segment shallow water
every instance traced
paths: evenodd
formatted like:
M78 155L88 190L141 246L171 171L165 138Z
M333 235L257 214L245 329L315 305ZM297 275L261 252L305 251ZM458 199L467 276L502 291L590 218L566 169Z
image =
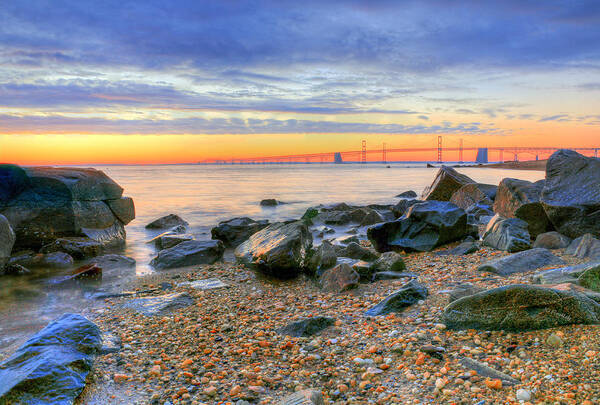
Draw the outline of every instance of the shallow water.
M212 166L190 165L124 166L96 166L125 188L124 194L133 198L136 206L136 219L127 226L127 244L125 254L136 259L137 267L104 274L102 282L104 288L118 289L132 277L153 271L148 264L156 252L146 242L158 233L146 230L144 226L155 218L171 213L176 213L189 222L191 231L199 239L210 239L210 229L220 221L239 216L246 216L256 219L282 220L300 217L309 206L340 202L351 204L394 203L396 194L411 189L420 194L425 186L431 183L437 169L416 165L391 164L389 169L384 165L373 164L323 165L312 164L308 165L234 165ZM102 302L89 299L89 289L98 286L80 287L60 287L49 283L49 278L62 275L56 272L38 277L2 278L0 293L0 357L13 349L29 335L62 313L71 311L85 313ZM460 168L459 171L482 183L497 184L504 176L534 181L544 177L544 172L473 168ZM261 207L258 202L265 198L275 198L286 203L275 207Z

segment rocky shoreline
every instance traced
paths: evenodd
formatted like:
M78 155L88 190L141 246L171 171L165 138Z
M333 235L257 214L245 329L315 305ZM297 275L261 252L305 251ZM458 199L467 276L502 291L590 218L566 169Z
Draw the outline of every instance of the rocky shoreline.
M407 192L393 205L350 206L344 203L310 208L299 220L271 223L241 217L219 223L212 231L212 241L200 241L186 233L187 221L172 214L155 221L147 227L165 232L148 242L156 245L155 273L135 280L133 286L118 294L98 296L107 304L92 319L103 333L104 346L90 349L95 362L84 390L75 403L145 403L168 404L234 403L238 405L260 403L485 403L596 403L600 400L597 346L600 306L600 160L561 149L548 160L545 180L534 183L506 178L497 186L478 183L448 167L443 167L419 200ZM132 219L133 202L125 201L110 182L96 172L76 187L64 172L48 174L43 175L68 185L59 204L68 203L76 225L82 200L114 205L113 222L96 220L97 229L74 225L61 234L41 233L39 251L30 255L45 258L54 252L92 261L103 252L73 247L80 239L115 233L107 230ZM33 239L14 213L41 203L21 193L47 195L47 181L36 180L32 189L13 187L4 195L4 239L19 247ZM0 381L4 373L17 372L22 363L14 356L0 364ZM28 394L0 382L0 400ZM13 248L3 250L7 268L29 262L15 261ZM71 403L84 386L79 385L63 403ZM222 261L232 251L237 263ZM47 396L56 388L47 384Z

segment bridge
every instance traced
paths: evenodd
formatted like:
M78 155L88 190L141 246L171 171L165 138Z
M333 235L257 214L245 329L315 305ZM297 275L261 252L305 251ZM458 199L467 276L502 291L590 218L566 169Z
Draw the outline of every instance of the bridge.
M408 161L401 157L412 154L431 155L431 160L421 160L439 163L448 162L457 162L462 163L465 151L475 157L467 162L487 163L491 161L504 162L506 156L517 162L520 156L527 155L528 160L544 159L548 157L558 149L570 149L585 155L598 157L599 147L483 147L463 147L462 138L458 147L442 147L442 138L438 136L438 146L427 148L387 148L385 142L381 149L366 149L366 141L362 140L362 149L342 152L329 152L302 154L266 156L242 158L220 159L209 159L197 163L202 164L264 164L335 163L387 163Z

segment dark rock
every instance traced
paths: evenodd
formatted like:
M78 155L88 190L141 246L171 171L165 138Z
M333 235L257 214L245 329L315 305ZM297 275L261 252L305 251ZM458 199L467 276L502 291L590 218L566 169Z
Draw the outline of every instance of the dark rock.
M596 239L592 234L586 234L581 237L573 254L575 256L582 259L600 259L600 240Z
M455 329L504 330L516 331L542 329L572 324L598 324L600 319L600 305L586 296L573 291L564 291L530 285L510 285L489 290L459 299L449 304L443 312L442 319L448 328Z
M490 217L494 216L491 206L480 203L476 203L468 207L465 211L468 215L473 217L478 224L481 223L485 224L487 221L483 222L481 217Z
M484 244L493 248L510 252L517 252L531 248L530 236L527 229L527 222L516 218L504 218L497 214L488 223L482 239Z
M95 264L89 264L82 266L73 271L71 278L76 280L81 279L95 278L94 279L102 278L102 268Z
M31 273L31 271L23 266L18 264L9 264L5 266L3 270L0 270L0 275L8 275L17 276L29 274Z
M296 276L309 265L308 261L312 247L312 236L305 223L300 222L293 222L289 223L274 223L254 234L246 241L239 245L234 252L238 261L244 264L254 266L264 273L281 278L287 278Z
M275 199L264 199L260 201L260 205L263 206L276 206L280 203Z
M407 212L409 208L416 204L421 203L423 203L423 201L415 199L404 199L402 200L401 200L396 204L391 209L395 217L395 218L399 218L403 216Z
M331 269L325 271L322 275L319 281L322 288L325 292L339 293L356 287L360 278L358 273L349 265L345 263L342 263Z
M480 376L492 379L498 379L502 381L503 386L511 386L516 385L521 383L520 381L513 378L506 374L496 370L490 367L485 364L471 358L463 357L459 361L462 366L466 369L473 370Z
M317 208L311 207L309 207L302 216L301 219L306 220L310 220L314 218L318 215L319 212Z
M367 282L371 282L373 277L374 272L371 266L371 263L361 260L355 260L350 264L355 272L359 275L361 281Z
M132 198L128 197L123 197L119 199L109 200L105 201L113 213L119 220L125 224L127 224L132 221L135 217L135 208L134 203Z
M350 212L350 217L352 221L360 224L360 226L364 226L371 225L376 223L383 222L382 216L375 210L371 208L362 207L354 210Z
M352 220L349 212L345 211L326 211L318 214L318 216L314 219L329 225L344 225L350 223Z
M44 253L63 252L68 254L78 260L94 257L100 255L104 247L101 243L90 238L86 237L71 237L67 238L61 238L57 239L51 243L43 246L39 252Z
M575 238L588 233L600 237L600 159L596 158L586 157L576 152L562 149L556 152L549 158L546 167L546 181L541 194L541 202L548 217L558 232L571 238Z
M174 310L187 307L194 303L194 299L186 292L174 293L151 297L138 298L130 300L123 304L123 307L134 310L134 311L146 316L154 316L163 315Z
M557 232L553 231L540 234L537 236L533 245L534 248L559 249L568 247L571 241L571 239Z
M412 190L409 190L396 195L397 198L403 198L408 199L413 198L417 198L417 196L418 196L416 192Z
M484 289L480 287L474 285L470 283L464 283L457 286L453 289L449 291L449 302L455 301L460 298L476 294L480 292L484 291Z
M477 242L467 241L463 242L454 248L441 251L434 253L439 256L454 255L458 255L456 256L471 254L476 252L481 248Z
M169 214L169 215L159 218L146 225L146 229L164 229L173 227L178 226L188 226L187 222L175 214Z
M0 215L0 274L3 268L10 258L11 254L16 238L15 234L12 229L7 219L2 215Z
M359 239L358 236L354 235L348 235L350 236L346 236L335 239L335 241L343 245L346 245L350 243L359 243Z
M155 258L150 262L151 266L158 270L184 267L203 264L210 264L214 263L222 258L225 249L223 244L220 240L200 241L193 240L180 243L171 248L161 250Z
M575 255L575 254L580 243L583 238L583 235L572 240L568 246L565 250L565 253L571 255Z
M571 283L596 291L600 292L600 262L591 262L572 266L560 267L539 272L533 275L532 279L534 283L541 284L556 284Z
M322 244L317 247L312 255L309 260L309 264L308 266L310 270L318 275L322 274L324 270L332 267L336 265L337 259L337 255L333 245L329 242L323 240Z
M323 212L338 211L350 211L356 208L351 206L343 202L342 203L338 203L325 206L321 208L322 213Z
M529 271L552 265L565 265L564 261L558 257L552 254L549 250L540 248L531 249L492 260L479 266L477 270L490 272L505 276L515 273L520 273Z
M291 323L277 330L277 332L283 335L295 337L307 337L315 335L334 324L335 319L321 316L308 318Z
M135 259L126 256L115 254L105 254L107 255L98 256L92 259L92 263L96 264L105 270L113 270L130 268L135 267L136 263Z
M79 314L64 314L32 337L11 356L0 365L0 403L7 404L71 404L84 388L86 378L92 367L95 358L102 346L101 333L97 326Z
M475 183L472 179L465 175L458 172L452 168L447 166L442 166L438 172L432 184L423 191L422 199L429 201L431 200L440 201L449 201L454 193L466 184Z
M372 281L375 282L381 280L391 280L405 278L417 278L418 276L417 274L413 273L402 272L388 271L384 271L380 272L377 272L373 274Z
M395 252L384 252L371 266L372 272L401 272L405 270L406 266L401 255Z
M475 183L471 183L463 186L451 195L450 202L465 210L475 204L480 204L490 206L493 204L498 187L494 185Z
M9 260L9 264L18 264L27 268L63 269L72 267L74 262L73 258L69 255L63 252L52 252L54 253L42 254L28 253L15 255Z
M211 229L212 239L222 240L226 247L236 247L247 239L253 234L263 229L270 224L267 220L262 220L256 221L247 217L238 217L225 221L219 222L218 226Z
M428 291L426 287L415 280L411 280L400 288L399 290L387 297L375 306L365 312L367 316L372 316L385 315L391 312L400 312L421 300L424 300L428 295Z
M505 178L500 183L494 205L494 212L506 218L518 218L524 220L528 225L528 232L534 239L538 234L554 230L548 218L540 201L540 196L545 183L544 179L534 183L528 181L509 178Z
M355 242L350 242L348 245L341 249L337 250L337 257L341 256L360 260L369 261L377 259L378 255L370 249L366 248Z
M194 236L190 234L175 234L171 232L166 232L162 234L157 236L150 241L154 243L155 247L160 250L171 248L183 242L194 240Z
M2 206L9 201L31 186L31 181L26 172L19 166L11 164L0 164L0 206Z
M377 225L368 229L367 236L377 251L382 252L393 250L418 251L429 251L444 244L461 239L469 234L470 230L467 226L467 216L464 211L451 203L438 201L428 201L411 206L406 215L395 221Z

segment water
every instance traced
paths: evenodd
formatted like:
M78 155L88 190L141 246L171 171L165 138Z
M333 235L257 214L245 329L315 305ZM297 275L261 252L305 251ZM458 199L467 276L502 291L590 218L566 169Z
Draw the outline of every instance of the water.
M430 184L437 170L419 165L391 164L391 168L377 164L311 165L237 165L217 166L183 165L133 166L96 166L125 188L124 194L133 198L136 206L136 219L127 226L127 244L125 254L137 260L136 268L112 273L104 272L103 288L119 289L132 277L153 271L148 264L155 253L153 247L146 242L158 233L145 230L145 225L154 219L175 212L190 223L190 231L199 239L210 239L210 229L220 221L240 216L273 221L300 217L309 206L340 202L351 204L394 203L396 194L411 189L420 194L425 186ZM81 288L63 288L48 284L48 279L61 274L56 273L34 278L3 278L3 287L0 292L0 357L15 348L24 338L64 312L71 311L86 313L96 306L101 305L101 301L89 299L89 292ZM512 177L533 181L543 178L545 173L538 171L521 171L497 169L462 168L458 170L481 183L498 184L502 178ZM275 198L286 203L275 207L261 207L258 202L265 198Z

